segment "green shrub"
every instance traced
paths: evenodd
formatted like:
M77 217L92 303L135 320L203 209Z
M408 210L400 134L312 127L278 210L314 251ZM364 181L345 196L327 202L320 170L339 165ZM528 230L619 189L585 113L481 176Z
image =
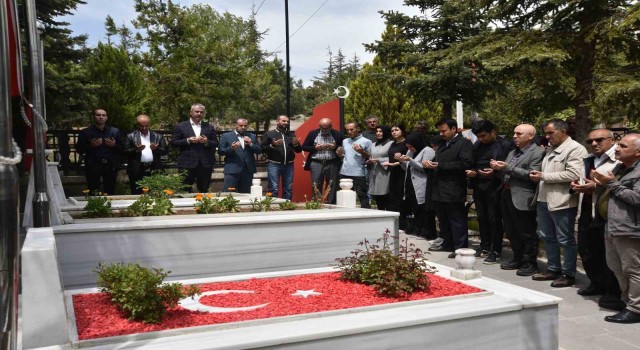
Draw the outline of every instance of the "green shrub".
M341 279L373 286L378 293L383 296L398 298L406 297L415 291L420 291L428 289L430 282L427 273L432 273L433 269L427 266L424 261L424 253L413 244L409 244L407 240L403 240L398 255L394 254L389 243L391 237L387 228L382 238L377 240L377 244L370 244L366 239L358 244L365 248L352 251L352 256L336 259L341 270Z
M170 199L173 194L172 190L166 189L159 192L152 192L155 194L149 194L145 191L137 200L128 207L120 212L121 216L127 217L138 216L161 216L174 214L173 210L173 204Z
M112 216L111 205L111 199L97 192L95 196L86 196L87 203L84 208L83 216L89 218L99 218L110 217ZM88 194L88 190L86 190Z
M112 301L126 313L128 319L141 321L145 323L160 323L167 308L175 307L181 299L188 296L192 297L201 292L197 286L190 286L185 288L179 283L161 283L171 271L165 273L162 269L142 267L138 264L131 264L118 263L114 264L99 264L95 271L99 275L97 284L101 291L109 293Z
M279 206L281 210L295 210L297 207L297 205L289 200L284 201L286 202L280 203L279 202Z
M255 198L250 202L251 206L251 211L254 212L265 212L272 211L272 205L274 201L274 200L271 193L267 192L265 197L261 198Z
M136 183L138 188L147 188L149 194L154 195L162 193L165 190L170 190L174 193L184 193L188 187L188 185L184 185L183 182L186 176L182 173L175 175L167 174L161 171L153 171L150 175L143 178Z

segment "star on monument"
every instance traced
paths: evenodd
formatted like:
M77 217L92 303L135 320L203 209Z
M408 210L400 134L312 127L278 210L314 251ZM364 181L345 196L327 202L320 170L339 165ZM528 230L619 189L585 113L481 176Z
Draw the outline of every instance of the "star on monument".
M322 293L316 292L314 291L316 290L298 290L294 293L290 295L295 296L301 296L305 298L306 298L311 295L322 295Z

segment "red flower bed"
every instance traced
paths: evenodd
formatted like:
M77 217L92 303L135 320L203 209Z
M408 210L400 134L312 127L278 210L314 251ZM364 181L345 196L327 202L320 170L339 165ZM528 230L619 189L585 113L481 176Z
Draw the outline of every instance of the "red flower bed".
M217 313L190 311L179 306L168 311L161 324L148 324L127 320L122 312L111 303L107 293L84 294L73 295L73 301L79 339L81 340L154 331L241 321L318 312L417 300L482 292L480 289L434 275L430 276L431 286L428 291L415 293L406 299L395 299L377 296L372 287L339 280L339 273L325 273L287 277L204 284L200 286L203 292L219 290L234 290L253 291L253 293L234 293L204 296L200 299L200 303L206 305L227 308L248 307L268 303L268 305L255 310ZM300 290L307 291L312 290L323 294L306 296L292 295Z

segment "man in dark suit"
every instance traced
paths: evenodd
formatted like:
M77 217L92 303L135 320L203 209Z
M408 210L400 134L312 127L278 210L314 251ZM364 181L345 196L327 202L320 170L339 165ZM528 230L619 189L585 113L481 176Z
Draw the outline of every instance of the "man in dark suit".
M467 181L466 170L471 168L473 157L473 144L458 132L457 123L454 119L447 118L437 122L436 126L444 142L439 146L433 161L425 160L423 166L434 171L432 193L432 198L440 226L441 234L444 240L441 246L428 248L432 251L451 251L468 246L468 231L467 212L465 205L467 194ZM455 258L456 253L452 253L447 257Z
M177 124L173 132L171 143L173 147L179 148L180 153L177 159L177 164L179 171L187 173L183 184L188 186L192 186L195 180L199 192L208 193L214 164L214 155L218 142L216 132L213 126L207 122L202 121L206 114L205 107L201 104L193 104L190 110L190 120L182 122Z
M146 176L150 175L151 171L161 169L161 156L167 153L167 146L164 137L160 134L150 130L150 118L146 115L140 115L136 117L136 130L128 134L125 140L124 152L128 159L127 171L129 178L130 188L132 194L142 194L142 189L137 187L137 182Z
M509 153L505 161L493 160L490 163L491 168L502 173L502 187L503 191L500 199L502 207L504 228L514 254L513 260L500 264L501 268L507 270L517 270L516 274L522 276L531 276L538 272L537 261L538 247L536 202L534 200L537 183L530 179L530 171L539 171L544 157L544 150L533 142L536 131L532 125L522 124L515 127L513 140L517 148Z
M336 130L332 129L332 121L328 118L322 118L319 123L319 128L310 132L307 136L301 148L308 153L304 169L311 171L311 176L312 186L317 187L318 191L322 192L324 187L331 185L329 194L327 198L327 203L335 204L338 177L341 166L341 159L337 156L336 151L337 147L342 145L343 137L342 133Z
M86 182L91 195L101 192L111 195L115 194L116 175L119 158L122 151L122 142L119 130L114 127L107 126L106 123L108 119L107 112L103 109L95 109L93 112L93 125L80 131L76 145L76 149L79 154L84 155ZM101 181L103 186L103 190L101 190Z
M221 156L225 156L224 161L224 182L223 187L226 192L231 188L236 188L238 193L250 193L253 176L256 171L255 155L260 154L262 150L260 145L256 144L256 136L252 133L247 132L248 123L247 119L239 118L235 122L235 130L227 133L221 136L219 148L218 152Z

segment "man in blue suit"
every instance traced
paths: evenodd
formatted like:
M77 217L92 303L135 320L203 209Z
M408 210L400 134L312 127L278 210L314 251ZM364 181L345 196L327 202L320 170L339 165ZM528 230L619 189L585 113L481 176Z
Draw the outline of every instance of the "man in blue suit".
M251 185L254 173L256 172L255 155L260 154L262 150L260 145L256 143L256 136L252 133L247 132L248 123L247 119L239 118L235 122L235 130L222 135L220 141L219 154L225 157L223 190L227 191L231 188L235 188L238 193L250 193Z
M177 165L180 172L186 172L186 177L183 183L191 188L195 180L199 192L209 192L209 187L214 164L214 155L218 142L215 129L211 124L202 121L206 114L205 107L201 104L195 104L191 106L190 115L190 120L182 122L177 124L173 132L171 143L173 147L179 148L180 153L177 159Z

